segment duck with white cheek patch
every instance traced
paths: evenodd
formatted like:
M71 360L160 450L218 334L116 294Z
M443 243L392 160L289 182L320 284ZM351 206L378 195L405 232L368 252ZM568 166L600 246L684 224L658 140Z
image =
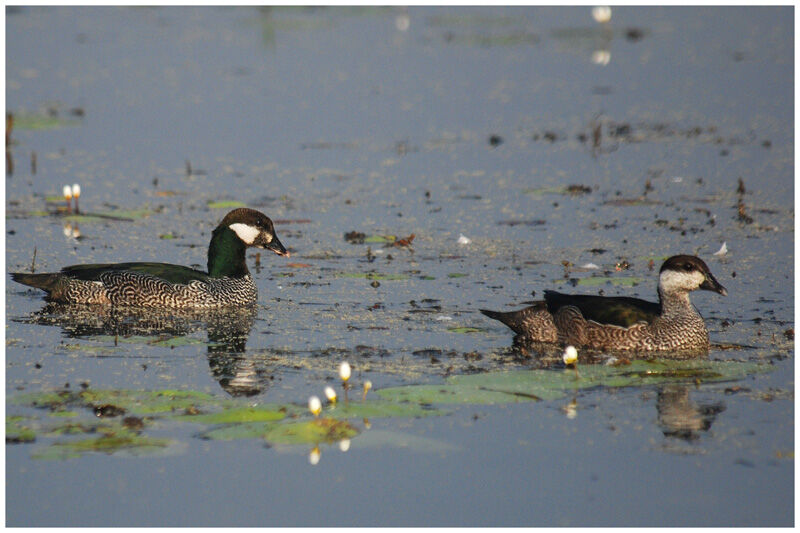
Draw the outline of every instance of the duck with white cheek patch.
M679 255L667 258L660 270L658 287L659 303L627 297L608 297L588 295L570 295L545 290L545 299L525 309L509 312L481 310L486 316L501 321L516 333L520 342L555 343L605 351L676 352L707 352L709 347L708 332L702 317L690 301L689 292L699 289L716 292L724 296L728 292L714 277L705 262L695 256Z
M290 256L275 234L272 221L261 212L247 208L239 208L228 213L213 231L208 251L208 272L172 264L149 262L74 265L63 268L60 272L36 274L12 273L12 280L44 290L47 300L66 303L175 308L220 308L255 304L258 296L256 285L246 266L245 253L248 246L271 250L281 256Z

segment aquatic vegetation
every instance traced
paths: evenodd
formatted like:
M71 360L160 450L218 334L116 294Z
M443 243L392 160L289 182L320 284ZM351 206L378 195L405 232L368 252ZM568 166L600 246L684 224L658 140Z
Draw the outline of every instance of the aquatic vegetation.
M571 391L603 386L611 388L655 385L667 383L687 383L696 384L739 380L751 374L768 370L768 365L730 361L707 361L637 360L614 365L583 365L579 375L558 371L542 369L510 372L494 372L479 374L451 376L441 385L423 385L387 388L376 393L385 400L423 404L496 404L540 400L553 400L561 398Z

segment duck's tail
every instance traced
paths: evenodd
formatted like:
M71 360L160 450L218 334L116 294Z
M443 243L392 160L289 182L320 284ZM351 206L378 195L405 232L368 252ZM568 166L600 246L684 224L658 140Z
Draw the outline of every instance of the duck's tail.
M506 325L516 333L524 333L524 320L525 310L506 312L493 311L484 309L480 309L481 313L490 318L501 322Z
M538 301L532 305L523 309L507 312L501 312L482 309L479 311L488 317L501 322L507 326L517 334L536 341L543 342L556 342L557 338L557 331L555 325L544 301Z
M59 278L59 274L47 273L37 274L15 273L11 273L12 280L22 284L41 289L49 293L50 293L56 289Z

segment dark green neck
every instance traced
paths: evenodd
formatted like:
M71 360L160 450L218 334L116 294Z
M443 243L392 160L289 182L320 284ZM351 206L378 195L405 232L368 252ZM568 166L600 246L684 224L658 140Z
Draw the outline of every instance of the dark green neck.
M208 252L208 272L211 277L224 277L241 278L245 276L249 273L247 267L245 258L246 246L230 228L226 227L218 227L213 232Z

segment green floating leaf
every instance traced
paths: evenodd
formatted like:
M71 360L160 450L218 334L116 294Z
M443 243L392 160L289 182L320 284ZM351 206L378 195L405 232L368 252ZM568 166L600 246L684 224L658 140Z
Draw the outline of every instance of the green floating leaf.
M154 213L149 209L139 209L137 210L116 210L104 212L91 212L80 214L71 214L63 217L65 221L80 223L96 222L113 220L116 221L132 221L141 219Z
M405 280L409 279L409 276L405 274L384 274L368 272L342 272L337 274L337 277L358 279L379 280L395 281L398 280Z
M610 284L617 286L634 286L643 282L645 278L635 277L615 277L593 276L578 279L578 285L585 286L596 286Z
M219 424L239 424L255 422L267 422L280 420L285 417L285 413L278 410L274 407L267 408L263 407L244 407L238 408L228 409L215 413L192 415L183 415L175 416L174 419L208 425Z
M439 410L412 404L399 404L395 402L370 401L368 402L349 402L346 406L341 399L338 404L334 406L326 408L323 416L339 419L358 418L376 418L403 417L405 418L435 416L446 414L445 412Z
M31 114L14 114L13 128L23 130L49 130L78 125L82 122L75 119L68 119L55 116Z
M557 194L564 195L569 194L567 187L542 187L544 188L528 189L524 189L523 193L536 195Z
M396 236L390 235L372 235L365 237L364 242L367 243L390 243L396 241Z
M448 278L458 278L467 277L468 275L469 274L461 273L448 273Z
M192 345L205 345L207 342L197 338L186 336L149 336L133 335L121 337L115 337L107 335L98 335L90 338L92 340L102 342L108 342L118 344L141 344L173 348L174 347ZM80 345L78 349L83 350L85 349L92 350L94 347L85 347L85 345ZM102 347L97 347L93 349L102 349Z
M386 430L371 429L371 430L360 435L358 439L354 441L354 445L360 449L369 448L375 448L384 449L388 447L404 449L422 453L440 453L458 451L459 447L447 442L420 436Z
M456 333L472 333L481 332L482 330L478 328L472 327L452 327L447 330Z
M31 419L21 416L10 416L6 415L6 426L5 430L7 443L27 443L35 441L36 437L36 433L30 426L29 422Z
M209 201L207 205L210 208L214 209L227 208L231 208L246 207L246 204L242 202L233 200L224 200L222 201Z
M138 456L158 454L163 452L174 442L168 439L153 438L140 435L123 429L115 433L94 438L55 443L32 454L33 459L66 459L79 457L89 453L96 453L113 454L123 451L129 454Z
M422 385L382 389L376 392L384 400L424 404L490 404L537 400L553 400L564 396L566 392L593 387L617 387L644 386L671 383L702 383L739 380L754 373L768 371L769 365L731 361L692 360L688 361L666 360L645 361L636 359L629 364L615 366L589 365L579 366L577 374L571 369L500 372L454 376L447 378L443 385Z
M211 440L219 440L223 441L234 440L260 438L265 438L270 431L276 427L276 423L272 422L257 422L253 423L245 423L224 425L199 434L201 438Z
M308 421L276 425L264 435L267 441L274 444L307 444L334 443L346 438L352 438L358 434L358 430L351 425L347 421L330 418L321 418Z
M9 403L40 408L45 408L55 411L63 410L68 406L77 406L87 408L100 405L110 405L121 408L132 414L140 414L165 413L192 408L208 404L218 403L217 399L211 395L195 391L168 390L148 391L87 389L79 392L66 391L23 394L8 398Z
M62 410L60 411L55 411L48 413L48 416L56 418L73 418L78 416L78 413L74 411Z

